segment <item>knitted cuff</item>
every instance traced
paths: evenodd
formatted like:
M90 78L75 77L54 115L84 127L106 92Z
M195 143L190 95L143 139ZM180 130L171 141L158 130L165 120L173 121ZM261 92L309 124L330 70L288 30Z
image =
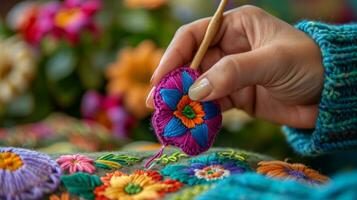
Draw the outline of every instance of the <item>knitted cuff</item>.
M339 150L357 148L357 24L339 25L331 25L318 22L308 21L304 21L297 24L296 27L310 36L320 47L323 59L324 73L324 86L319 107L319 112L316 124L315 129L309 130L296 129L288 127L282 127L288 140L296 151L303 155L316 155Z

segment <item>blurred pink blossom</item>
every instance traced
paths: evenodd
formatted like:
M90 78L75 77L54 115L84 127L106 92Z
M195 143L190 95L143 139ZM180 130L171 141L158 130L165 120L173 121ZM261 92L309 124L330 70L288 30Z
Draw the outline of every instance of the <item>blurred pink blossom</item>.
M97 122L101 124L111 130L115 136L121 139L129 138L129 131L131 127L133 127L135 121L134 117L127 112L123 106L121 98L114 96L104 96L95 91L88 91L84 96L82 100L81 109L82 116L86 119L92 120Z

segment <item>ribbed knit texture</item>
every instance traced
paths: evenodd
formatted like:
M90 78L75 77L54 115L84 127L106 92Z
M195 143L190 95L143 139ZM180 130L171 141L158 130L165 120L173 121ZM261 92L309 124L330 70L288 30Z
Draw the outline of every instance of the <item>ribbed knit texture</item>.
M221 181L211 189L197 197L196 200L210 200L214 199L227 200L245 199L250 200L312 200L322 199L325 200L351 200L357 198L357 170L349 173L339 174L331 180L331 183L317 187L302 184L298 182L290 180L279 180L253 173L247 173L240 175L235 175Z
M288 140L297 152L304 155L315 155L345 149L356 149L357 145L357 24L337 25L331 25L318 22L308 21L303 21L295 26L313 38L320 47L323 59L324 73L324 86L319 107L319 112L315 130L304 130L285 127L283 128Z

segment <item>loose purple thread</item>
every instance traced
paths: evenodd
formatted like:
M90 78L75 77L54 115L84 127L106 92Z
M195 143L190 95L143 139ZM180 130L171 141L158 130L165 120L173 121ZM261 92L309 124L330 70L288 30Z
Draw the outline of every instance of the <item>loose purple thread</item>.
M164 150L166 146L164 144L160 149L154 156L150 157L150 158L146 163L144 167L147 169L153 168L152 167L152 165L151 165L156 158L160 157L163 153Z

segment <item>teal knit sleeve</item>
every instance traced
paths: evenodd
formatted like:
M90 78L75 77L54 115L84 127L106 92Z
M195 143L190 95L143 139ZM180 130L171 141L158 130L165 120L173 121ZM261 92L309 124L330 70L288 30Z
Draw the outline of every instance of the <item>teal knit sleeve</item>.
M295 151L303 155L316 155L346 149L357 149L357 24L337 25L331 25L318 22L308 21L303 21L296 25L297 28L310 36L320 47L323 59L324 73L324 86L319 106L319 112L316 124L315 129L309 130L296 129L288 127L283 127L283 130Z

